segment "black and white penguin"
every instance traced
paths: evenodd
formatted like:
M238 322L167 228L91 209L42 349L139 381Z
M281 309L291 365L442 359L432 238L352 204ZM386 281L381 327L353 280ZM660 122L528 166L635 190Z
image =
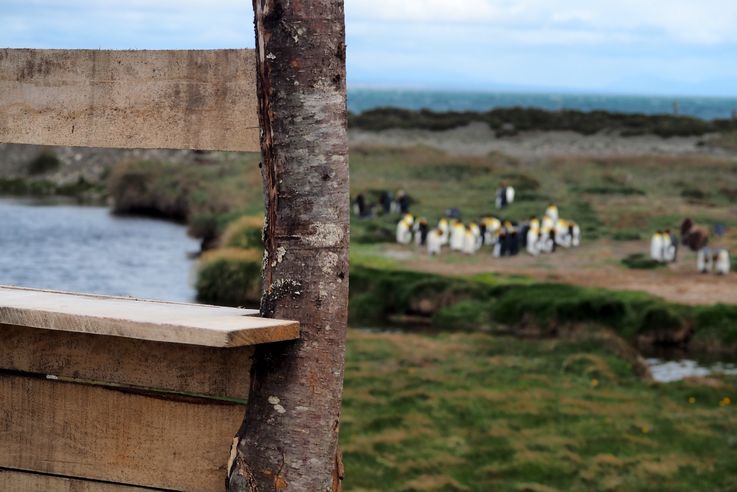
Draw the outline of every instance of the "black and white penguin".
M651 238L650 253L651 259L652 259L658 262L664 262L664 245L665 239L662 231L658 230Z
M382 191L380 195L380 203L384 214L387 214L391 212L392 208L393 199L391 193L387 191Z
M399 213L403 215L409 213L410 202L409 195L403 190L399 190L397 197L397 205Z
M726 275L730 273L731 269L731 260L730 255L728 250L724 249L720 249L715 256L716 257L714 270L717 274L722 275Z
M497 232L495 241L493 249L493 257L499 257L506 256L508 249L507 233L504 227L501 227Z
M415 241L418 246L425 246L426 244L429 231L429 226L428 222L424 217L415 222L413 229L415 237Z
M527 233L526 244L526 249L529 254L533 256L538 256L540 253L540 236L541 234L539 221L531 220Z
M511 223L507 234L509 245L509 256L517 256L520 251L520 238L518 230L516 226Z
M411 215L407 214L397 223L396 232L396 239L397 243L404 245L409 245L412 241L412 235L413 219Z
M671 234L670 230L665 230L662 235L663 262L670 263L674 263L677 258L677 241L675 237Z
M549 218L552 223L553 228L557 222L559 218L559 212L558 208L555 204L551 203L547 208L545 212L545 217Z
M354 215L362 218L366 216L366 203L365 198L363 194L358 194L354 202L354 206L353 209Z
M449 244L450 232L450 225L449 221L445 218L440 218L437 229L441 231L441 243L443 247Z
M464 238L463 243L462 252L467 255L473 255L476 251L476 239L471 225L468 225L465 229L464 234Z
M704 274L713 273L713 266L714 261L713 252L710 248L706 247L701 249L698 253L697 258L697 268L700 273Z
M453 251L462 251L465 239L465 227L463 223L459 220L455 220L451 225L450 236L450 249Z
M443 243L443 232L438 228L437 228L428 233L427 244L428 254L432 256L441 254Z

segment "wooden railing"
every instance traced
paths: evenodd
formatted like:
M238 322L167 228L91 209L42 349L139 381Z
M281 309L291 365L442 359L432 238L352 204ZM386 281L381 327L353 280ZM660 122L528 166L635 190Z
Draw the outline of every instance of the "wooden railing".
M259 123L257 111L254 50L133 51L0 49L0 143L126 148L153 148L243 151L259 151Z
M297 339L299 323L259 318L253 310L226 308L0 287L0 478L0 491L82 490L103 491L151 489L208 491L224 489L233 440L245 413L253 344Z

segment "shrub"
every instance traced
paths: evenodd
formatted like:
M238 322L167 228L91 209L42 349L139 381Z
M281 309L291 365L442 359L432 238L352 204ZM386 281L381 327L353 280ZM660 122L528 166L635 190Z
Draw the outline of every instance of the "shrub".
M456 303L440 309L433 317L432 324L447 331L454 330L479 330L491 328L491 323L489 313L488 302L476 300L468 300Z
M179 221L185 221L189 216L190 211L188 199L188 189L175 165L167 162L149 161L132 161L117 165L112 171L109 180L110 193L113 199L113 212L121 214L137 214L168 218Z
M208 252L201 257L196 286L198 302L230 306L254 306L259 304L261 293L261 278L262 252L255 249L224 248Z
M641 253L638 253L629 255L620 261L628 268L633 269L648 270L653 269L662 268L666 265L648 257Z
M377 131L395 128L404 129L420 129L439 131L462 127L475 122L485 122L500 136L508 136L524 131L571 131L586 135L590 135L605 131L615 131L624 136L634 136L646 134L654 134L662 137L685 136L701 136L709 133L730 131L737 129L737 123L730 120L708 121L686 116L663 115L652 115L598 111L589 112L573 110L550 111L533 108L511 107L513 108L499 108L486 112L436 112L428 110L417 111L397 108L380 108L349 116L349 125L354 128L372 131ZM733 145L734 136L715 145Z
M262 217L256 216L243 216L228 225L222 235L220 242L221 246L227 248L238 248L264 250L262 235L264 221Z
M61 166L61 162L53 152L45 150L29 163L28 173L32 175L46 174L57 170Z
M719 304L711 306L700 306L695 308L694 319L694 328L697 338L704 339L712 339L721 346L718 348L729 350L732 345L737 344L737 306L733 305L728 305Z

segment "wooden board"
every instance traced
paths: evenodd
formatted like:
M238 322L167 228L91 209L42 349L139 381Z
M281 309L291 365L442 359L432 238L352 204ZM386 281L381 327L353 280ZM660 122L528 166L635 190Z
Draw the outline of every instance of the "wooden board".
M85 50L0 49L0 142L51 145L128 148L157 148L250 151L259 151L259 127L257 111L255 55L253 50L121 51Z
M140 492L151 491L155 489L121 485L95 481L90 481L47 475L4 469L0 469L0 489L4 492Z
M0 286L0 324L31 327L52 330L113 336L163 342L218 347L234 347L295 339L299 337L299 322L254 317L255 311L202 305L147 301L133 299L64 293L51 291Z
M236 399L246 402L248 393L253 347L219 348L146 341L136 339L54 331L24 327L0 325L0 369L78 379L182 393L196 394L210 397Z
M175 401L161 397L127 393L95 386L44 380L0 373L0 467L157 488L194 491L208 491L222 490L233 437L240 427L245 411L244 405L213 403L205 400Z

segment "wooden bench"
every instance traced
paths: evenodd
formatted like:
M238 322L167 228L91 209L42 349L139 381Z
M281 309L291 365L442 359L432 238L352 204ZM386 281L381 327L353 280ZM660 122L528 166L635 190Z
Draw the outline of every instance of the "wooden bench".
M243 422L249 386L249 374L254 344L298 339L299 323L261 318L252 310L149 301L5 287L0 287L0 476L0 491L80 491L175 490L208 491L224 489L233 438Z

